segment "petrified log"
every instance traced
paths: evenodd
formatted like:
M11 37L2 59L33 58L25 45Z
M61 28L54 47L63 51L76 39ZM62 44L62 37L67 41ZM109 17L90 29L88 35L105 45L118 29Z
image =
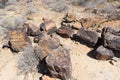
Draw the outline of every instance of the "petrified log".
M95 58L99 60L108 60L113 58L114 56L114 55L113 51L102 46L100 46L96 49L95 54Z
M102 36L103 44L104 46L109 48L113 50L120 50L120 44L119 46L120 42L120 28L116 28L107 27L103 28L102 32Z
M37 46L36 51L40 56L40 60L43 60L50 52L51 51L54 49L57 49L60 45L60 40L59 39L55 37L50 37L49 35L45 35L43 36L42 36L38 43L38 48Z
M47 19L43 18L42 21L43 19L43 23L41 23L40 28L41 31L45 31L49 34L51 34L55 32L56 32L57 28L55 22L53 20L49 19Z
M31 41L30 41L29 37L26 37L28 36L21 31L22 30L15 29L13 30L8 31L8 33L6 37L8 37L9 41L9 47L10 47L12 51L19 52L20 51L25 47L29 45L31 45Z
M71 68L72 66L71 65L70 54L68 50L62 47L59 48L54 50L47 56L45 60L46 62L47 68L50 73L50 76L59 78L63 80L67 80L70 79L71 75Z
M98 41L99 36L98 36L97 32L90 30L82 28L77 32L76 37L78 40L77 41L81 42L89 46L90 47L94 47Z
M58 34L63 37L65 38L69 38L73 36L74 32L74 31L71 27L67 27L63 26L65 27L61 27L57 30L57 34Z

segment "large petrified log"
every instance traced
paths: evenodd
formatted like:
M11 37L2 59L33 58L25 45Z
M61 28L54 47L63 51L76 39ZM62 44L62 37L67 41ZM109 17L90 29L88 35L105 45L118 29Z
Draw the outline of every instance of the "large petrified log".
M83 28L82 28L77 32L76 37L78 40L77 41L81 42L89 46L90 47L94 47L98 41L99 36L98 36L97 32Z
M120 29L116 28L106 27L104 29L103 27L102 36L103 44L104 46L109 48L113 50L120 50L120 44L119 46L120 42Z
M72 66L71 65L70 54L68 50L62 47L59 48L54 50L47 56L45 60L47 67L48 70L50 74L50 76L59 78L63 80L67 80L70 79L71 75L71 68Z
M114 54L116 57L120 57L120 28L116 28L107 27L103 28L102 33L102 37L103 45L106 47L111 48L109 49L113 50Z

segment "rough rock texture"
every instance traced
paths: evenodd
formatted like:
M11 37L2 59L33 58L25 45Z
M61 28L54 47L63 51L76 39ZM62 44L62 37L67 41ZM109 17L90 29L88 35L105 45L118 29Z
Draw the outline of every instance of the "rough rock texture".
M30 23L24 23L24 24L20 26L20 29L24 30L22 31L26 33L27 33L28 36L39 36L40 32L39 28L35 25Z
M95 58L99 60L108 60L114 57L114 55L113 51L102 46L100 46L96 49L95 54Z
M43 22L40 26L40 30L45 31L49 34L50 34L54 33L57 29L56 24L53 20L49 19L47 19L43 18L43 20L42 18Z
M76 35L78 39L79 42L83 42L84 43L90 47L94 47L95 46L97 42L99 37L97 33L97 32L90 30L82 28L77 32L77 34Z
M60 46L60 42L58 38L54 37L51 37L47 35L44 35L43 38L42 36L40 41L39 39L38 46L36 49L36 51L40 56L40 60L43 60L50 52L51 51L54 49L58 48Z
M74 31L71 27L67 27L63 26L65 27L61 27L57 30L57 34L58 34L63 37L65 38L69 38L73 36L74 32Z
M120 50L120 44L119 46L120 42L120 29L119 28L115 28L105 27L103 30L102 34L103 44L104 46L112 49L113 50Z
M29 45L31 45L31 41L30 41L29 37L27 37L23 32L22 34L21 30L10 30L7 35L7 36L9 40L9 45L12 51L19 52L21 50L25 47Z
M72 68L71 63L69 51L65 49L62 47L61 47L55 50L50 54L45 58L47 59L45 59L48 70L50 72L50 76L59 78L63 80L67 80L71 78L71 66Z

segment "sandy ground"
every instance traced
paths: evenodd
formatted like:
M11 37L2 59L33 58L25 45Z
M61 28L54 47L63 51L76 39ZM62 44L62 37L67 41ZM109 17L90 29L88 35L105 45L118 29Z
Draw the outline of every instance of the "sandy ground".
M69 39L65 39L58 36L62 45L63 43L65 47L69 49L70 49L71 60L72 64L72 79L70 80L120 80L120 75L119 77L120 69L120 59L116 58L114 58L118 61L113 63L115 64L113 65L112 65L107 61L99 61L94 59L89 56L88 55L88 54L92 49L84 45L77 42L73 41ZM23 80L24 75L17 76L17 69L16 67L17 55L12 54L10 50L8 49L2 49L1 47L2 41L0 41L0 80ZM43 17L47 17L53 19L56 23L59 28L62 17L65 15L61 13L57 13L41 7L39 7L39 12L36 13L32 15L29 16L32 17L32 20L29 20L27 21L36 24L38 26L39 26L41 22L41 18ZM94 16L92 15L94 14L80 12L84 9L83 8L75 9L74 8L70 11L76 10L76 15L80 17ZM20 14L19 11L15 12L13 12L9 11L7 16L10 16L22 14L22 11ZM40 74L36 74L36 77L33 79L32 75L30 73L29 80L39 80L39 78Z

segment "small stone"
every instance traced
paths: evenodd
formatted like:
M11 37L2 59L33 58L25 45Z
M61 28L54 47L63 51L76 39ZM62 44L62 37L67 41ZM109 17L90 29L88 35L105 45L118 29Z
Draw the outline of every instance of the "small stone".
M74 32L74 30L70 27L61 27L57 30L57 34L58 34L63 37L65 38L69 38L73 36Z
M113 58L114 56L114 55L113 51L102 46L100 46L96 49L95 54L95 58L99 60L108 60Z
M49 19L47 19L43 18L43 20L42 18L43 22L40 26L40 30L45 31L49 34L51 34L55 32L56 32L57 29L56 24L53 20Z

